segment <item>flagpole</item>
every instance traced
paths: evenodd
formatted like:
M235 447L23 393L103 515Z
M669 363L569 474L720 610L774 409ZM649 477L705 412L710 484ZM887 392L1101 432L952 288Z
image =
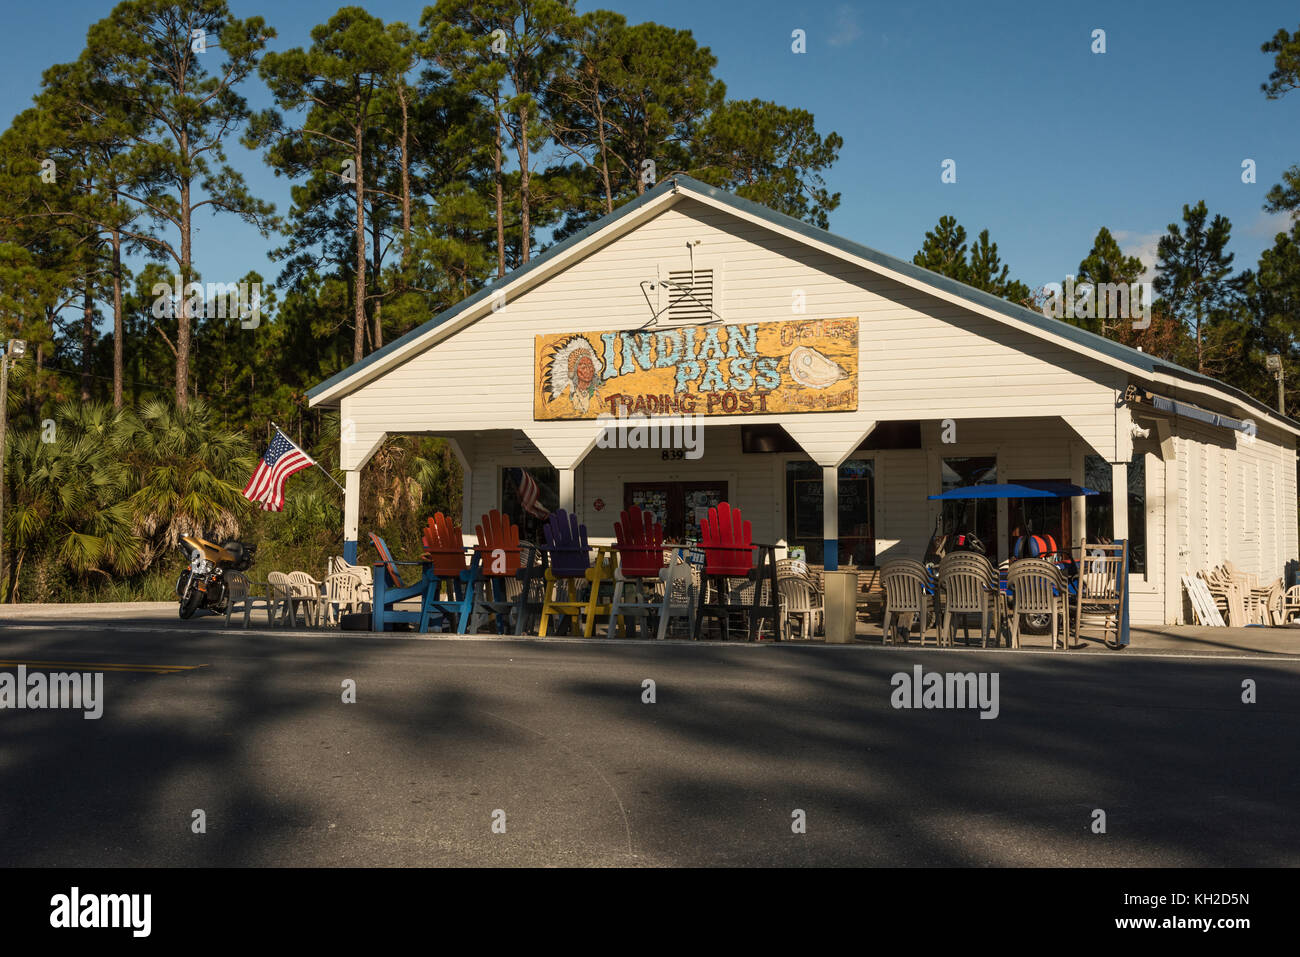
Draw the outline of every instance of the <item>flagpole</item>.
M346 495L346 489L318 462L313 457L312 461L315 466L321 470L323 474L341 490ZM272 420L269 423L292 444L292 445L305 455L305 451L298 447L289 437L288 433Z

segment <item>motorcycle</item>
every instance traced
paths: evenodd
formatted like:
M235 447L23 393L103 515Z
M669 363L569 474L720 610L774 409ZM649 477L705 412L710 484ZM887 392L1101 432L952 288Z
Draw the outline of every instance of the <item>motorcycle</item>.
M945 534L937 527L927 548L923 562L932 579L937 576L938 566L945 555L957 552L969 552L986 555L987 551L985 544L978 536L971 532Z
M203 607L219 614L225 613L228 592L225 577L227 571L245 571L252 565L256 546L247 546L236 540L229 540L219 545L212 540L215 536L183 535L181 549L186 552L189 563L187 569L179 576L176 586L176 593L179 600L179 618L190 619Z

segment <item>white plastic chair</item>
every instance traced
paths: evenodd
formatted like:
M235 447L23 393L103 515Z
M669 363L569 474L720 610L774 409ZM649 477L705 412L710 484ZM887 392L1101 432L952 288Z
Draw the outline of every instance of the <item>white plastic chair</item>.
M227 602L225 627L229 627L232 615L237 608L243 612L243 628L250 628L251 613L259 604L267 611L268 625L272 623L273 617L271 601L267 595L257 593L252 583L243 573L230 571L225 574L227 589Z
M267 591L270 625L280 624L296 628L296 618L293 600L293 587L288 575L280 572L269 572L267 576Z
M687 618L688 634L693 633L697 592L691 565L674 553L655 578L623 578L620 566L616 573L614 594L607 631L609 635L615 634L616 623L621 618L627 631L647 632L652 616L658 619L657 639L666 638L670 618L683 617Z
M657 638L661 640L666 638L670 619L674 617L687 617L687 635L694 635L696 607L700 580L699 567L692 564L675 552L668 564L660 573L662 584L662 602L659 612L659 624Z
M294 612L300 605L305 608L304 617L309 625L319 626L324 615L325 600L321 590L322 582L303 571L292 571L288 576L291 587Z
M350 572L337 572L328 576L323 583L324 598L320 606L324 625L339 626L343 614L355 612L364 603L360 597L364 585L360 578Z
M929 622L932 597L927 590L930 580L924 565L912 559L894 559L884 564L879 573L885 595L885 604L882 622L882 643L906 643L906 639L899 639L898 632L904 618L908 618L908 629L910 633L912 619L916 620L921 646L925 645ZM936 645L941 644L936 621Z
M800 636L805 639L810 639L816 631L819 618L823 611L822 599L810 581L803 577L793 575L778 579L777 585L783 619L798 618L800 623Z
M996 643L998 631L999 594L997 589L998 573L987 558L973 553L951 553L941 561L938 572L938 588L943 600L943 609L940 642L955 645L956 616L961 616L965 641L969 641L969 615L980 615L981 647L986 647L991 632Z
M1009 610L1012 647L1020 648L1020 619L1027 615L1050 615L1052 647L1057 648L1058 625L1061 626L1061 643L1067 650L1070 646L1068 588L1063 574L1052 562L1035 558L1024 558L1010 565L1007 578L1008 592L1014 594L1014 606Z
M373 570L371 566L365 565L355 565L347 563L342 557L332 556L327 561L327 576L342 573L348 573L359 579L362 587L358 593L358 601L369 605L373 594Z

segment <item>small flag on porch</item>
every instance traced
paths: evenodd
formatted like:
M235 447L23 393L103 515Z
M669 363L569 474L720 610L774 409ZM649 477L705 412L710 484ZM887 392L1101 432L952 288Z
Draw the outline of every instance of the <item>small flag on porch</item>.
M551 513L539 503L540 491L538 484L527 469L521 468L517 470L519 475L518 484L521 505L526 512L542 520L546 520Z
M275 435L243 492L244 496L251 501L259 503L263 510L282 511L284 502L284 484L288 477L315 464L314 460L300 449L277 428Z

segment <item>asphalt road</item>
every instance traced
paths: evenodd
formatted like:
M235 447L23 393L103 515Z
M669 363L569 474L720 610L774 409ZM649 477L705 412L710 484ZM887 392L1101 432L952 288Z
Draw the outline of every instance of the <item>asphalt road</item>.
M311 635L261 636L206 630L101 631L42 626L0 629L0 671L14 671L18 662L106 663L145 670L106 670L103 717L95 722L74 711L0 710L0 866L17 865L542 865L1300 865L1300 661L818 646L557 641L388 639ZM999 673L999 716L981 720L977 710L892 708L891 674L924 670ZM1240 701L1245 678L1257 682L1258 704ZM206 815L206 834L192 833L194 810ZM655 681L655 703L643 703L643 680ZM1105 811L1106 833L1093 833L1094 810ZM356 703L341 701L347 679L356 682ZM793 833L794 811L804 811L806 833ZM504 833L493 832L496 811L504 811Z

